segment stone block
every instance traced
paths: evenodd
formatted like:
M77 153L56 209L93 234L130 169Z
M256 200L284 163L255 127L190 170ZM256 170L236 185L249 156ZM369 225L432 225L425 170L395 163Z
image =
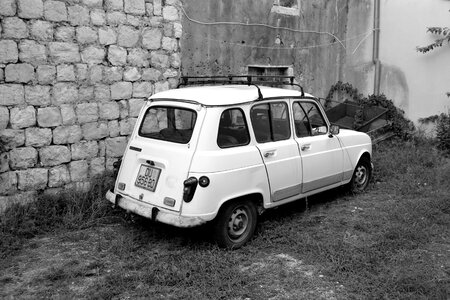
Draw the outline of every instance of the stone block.
M107 10L110 11L122 11L124 6L123 4L123 0L105 0L105 5Z
M76 85L72 83L56 83L53 87L53 94L52 103L56 105L58 105L70 103L74 103L78 101L78 90Z
M100 119L109 120L118 119L120 115L120 110L119 105L118 103L114 101L109 101L111 102L104 102L99 104Z
M52 84L56 77L56 68L55 66L47 65L41 65L37 67L36 71L38 82L41 84Z
M123 76L125 81L136 81L140 79L141 77L141 75L137 67L128 67L126 68L125 68Z
M35 110L33 106L28 106L26 107L15 107L11 108L10 113L10 123L12 128L14 129L18 129L35 126L36 122L36 115Z
M146 13L148 16L152 16L153 14L153 9L154 11L153 4L154 3L145 3L146 9Z
M169 90L170 87L168 81L164 81L166 82L159 82L155 83L154 93L158 93L164 91Z
M102 8L103 4L103 0L82 0L82 3L86 6L90 8Z
M0 84L0 105L8 106L9 105L19 105L24 103L25 102L24 93L24 89L23 85L19 84Z
M101 26L105 25L106 21L106 17L105 12L101 9L91 10L90 15L92 24L96 26Z
M105 157L106 149L105 142L104 140L100 140L99 143L99 155L97 156L101 157ZM113 122L112 120L111 122Z
M127 21L127 24L136 27L140 27L145 19L144 19L140 16L134 16L129 14L128 13L126 17Z
M55 32L55 39L59 41L68 42L73 42L75 38L75 28L70 26L58 26Z
M175 78L179 76L177 75L179 75L177 70L171 69L167 69L163 74L164 78Z
M52 146L47 146L40 149L39 150L39 156L41 165L46 166L54 166L62 164L71 161L71 153L68 147L64 146L56 145Z
M88 44L95 43L97 40L97 31L91 28L86 26L81 26L83 27L77 27L76 32L77 40L79 44Z
M78 81L84 81L88 80L88 65L86 64L77 64L75 65L76 73L76 77Z
M149 52L146 50L138 48L134 48L129 50L127 59L128 65L139 67L148 67L149 65Z
M94 86L88 85L90 86L80 86L79 89L79 101L85 102L94 101Z
M81 56L83 62L91 65L94 64L98 64L102 63L105 58L105 49L94 46L89 46L82 51Z
M108 124L109 136L112 137L118 137L120 134L120 129L118 120L111 120L113 121L109 121Z
M60 109L59 107L46 107L44 108L38 108L37 115L37 121L39 126L42 127L53 127L60 126L62 123L62 118L61 114Z
M72 65L59 65L56 67L57 73L57 81L62 82L66 82L75 81L76 79L74 66Z
M107 24L113 26L117 26L125 23L126 21L126 15L122 12L114 11L116 12L109 12L106 14Z
M54 31L52 23L45 21L37 20L36 22L32 23L31 28L31 35L35 40L44 41L51 41L53 38Z
M153 0L153 14L156 16L161 16L162 14L162 0Z
M11 40L0 40L0 64L12 63L16 63L18 60L18 48L16 42Z
M2 68L0 68L0 81L4 81L4 69ZM0 29L1 31L1 27Z
M172 55L171 53L169 60L171 68L172 67L176 69L180 68L181 64L181 59L179 53L173 53Z
M76 117L75 111L73 106L69 104L63 104L60 106L61 110L62 123L65 125L70 125L75 124L77 120Z
M25 100L27 104L37 106L46 106L50 104L51 102L51 97L50 86L36 85L35 86L31 85L26 85L25 88Z
M128 118L119 121L120 135L125 136L127 136L131 134L133 130L137 119L135 118Z
M53 62L58 64L65 63L75 63L80 61L80 56L79 47L76 43L60 42L50 42L49 45L49 51L50 57L53 61Z
M145 28L142 34L142 43L145 48L151 50L157 50L161 48L162 34L161 30L158 28Z
M147 98L152 95L153 88L153 84L151 82L147 82L143 81L145 82L134 82L133 85L133 97L142 97Z
M128 117L129 115L129 107L128 100L121 100L119 101L118 101L120 109L120 119L124 119Z
M71 25L76 26L89 25L90 19L89 10L86 8L82 6L78 5L68 6L68 21L69 21Z
M7 107L0 106L0 131L4 130L7 126L9 122L9 111Z
M71 126L64 126L56 127L53 131L53 143L57 145L62 144L70 144L79 142L82 138L82 134L81 127L78 125L73 125Z
M96 157L98 153L98 143L95 141L83 141L71 145L71 148L72 160L79 160Z
M126 148L127 144L127 138L125 137L117 137L113 138L107 138L105 139L106 149L106 157L122 157Z
M9 64L5 69L5 81L8 82L27 83L35 79L34 67L31 64L25 63L21 64Z
M178 41L174 38L167 37L163 37L162 40L162 49L167 51L169 52L173 52L177 51L178 45Z
M106 137L109 136L109 133L107 124L103 122L93 122L91 123L87 123L82 125L81 127L83 135L84 140L98 140Z
M174 24L173 22L174 36L176 38L181 38L182 36L182 24L180 23L175 22Z
M78 160L80 161L74 161L70 162L69 166L71 181L74 182L78 182L87 180L89 167L87 161L83 160Z
M49 169L48 174L48 186L51 187L60 187L65 185L69 183L71 179L70 176L69 170L67 166L68 165L60 165Z
M2 24L3 30L2 35L2 39L10 39L8 38L20 39L27 38L29 34L26 24L24 21L16 17L7 17L3 19Z
M9 195L13 194L17 192L17 173L15 172L8 172L0 174L0 183L1 181L0 188L0 195Z
M89 69L89 80L91 84L97 83L102 81L103 77L103 66L101 65L91 65Z
M142 76L142 80L146 81L157 82L161 80L162 79L162 75L161 71L158 70L153 68L146 68L148 69L143 69Z
M45 128L41 128L31 127L25 129L25 146L30 147L41 147L50 145L52 140L52 133L51 129Z
M18 190L42 190L47 187L48 177L48 170L41 168L34 168L36 169L31 169L17 172L18 178Z
M127 47L131 48L136 46L139 40L140 34L139 36L139 31L130 26L124 25L123 25L119 27L117 42L118 46Z
M97 176L101 176L105 171L105 158L103 157L97 157L92 159L89 165L89 175L91 178Z
M179 84L179 80L176 78L170 78L167 80L169 85L169 89L173 89L177 88Z
M21 61L22 62L26 62L35 65L40 65L46 62L47 60L46 47L34 41L30 40L24 40L19 43L19 57Z
M7 152L2 152L4 153L0 153L0 173L2 173L6 172L10 170L9 165L9 153ZM1 186L0 188L1 190Z
M130 82L118 82L111 85L111 99L116 100L123 99L127 99L131 98L132 94L132 83Z
M107 101L111 100L110 92L110 88L109 85L101 84L96 84L94 88L94 100L97 101Z
M56 22L67 21L67 16L68 18L66 5L65 3L61 1L57 1L47 0L44 4L44 16L46 20Z
M105 67L104 72L104 82L107 83L111 83L119 81L122 81L123 75L123 69L120 67Z
M151 64L154 68L155 67L163 69L167 69L169 66L169 56L163 52L153 52L152 51L150 61L151 59Z
M25 169L34 167L37 164L38 160L38 153L36 149L32 147L23 147L19 148L16 148L10 151L9 154L9 160L10 168L13 170Z
M117 35L115 31L112 28L108 27L106 28L100 28L98 31L99 39L99 43L103 45L111 45L116 43L117 39Z
M0 0L0 15L5 16L13 16L16 14L17 8L16 1L14 0Z
M107 171L114 171L114 165L113 165L117 160L118 162L118 158L106 158L105 166Z
M166 37L173 37L174 29L174 27L172 23L164 23L163 26L163 36Z
M171 6L167 5L163 7L162 14L165 21L174 22L172 21L177 21L180 19L178 10L175 6Z
M25 141L25 139L24 130L5 129L1 131L0 132L0 140L6 151L19 147L24 145Z
M126 64L127 55L127 51L124 48L113 45L110 45L108 49L108 60L112 65L117 66L121 66Z
M18 0L18 16L21 18L30 19L34 19L43 17L44 8L42 0Z
M76 105L76 111L78 122L81 124L97 121L99 117L98 112L98 107L97 103L83 103Z
M124 0L124 11L127 13L135 15L144 15L145 13L145 0Z

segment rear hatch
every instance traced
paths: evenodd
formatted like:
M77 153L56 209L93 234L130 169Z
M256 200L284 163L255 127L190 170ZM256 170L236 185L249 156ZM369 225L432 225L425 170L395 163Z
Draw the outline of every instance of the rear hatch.
M206 110L199 105L173 101L155 101L148 105L142 110L127 149L126 149L116 183L116 191L140 201L175 211L180 211L183 197L183 183L187 178L192 159L196 148L199 132Z

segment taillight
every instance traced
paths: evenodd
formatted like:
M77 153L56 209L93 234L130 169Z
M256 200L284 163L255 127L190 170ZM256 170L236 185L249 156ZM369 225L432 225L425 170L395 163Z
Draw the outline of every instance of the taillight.
M184 181L183 198L184 201L186 202L190 202L193 198L198 182L197 178L193 177L190 177Z

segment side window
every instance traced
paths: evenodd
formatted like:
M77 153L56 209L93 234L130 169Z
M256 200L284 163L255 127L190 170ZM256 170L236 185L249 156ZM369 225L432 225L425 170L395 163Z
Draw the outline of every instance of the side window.
M287 104L283 102L276 102L278 103L263 104L255 105L251 110L251 120L255 136L258 143L263 143L267 142L285 140L290 138L290 130L288 110Z
M297 137L301 137L318 135L322 135L328 133L328 128L326 123L319 109L315 103L307 102L295 102L293 106L294 119L295 129Z
M217 143L220 148L226 148L247 145L250 140L248 129L245 120L243 110L235 108L225 110L222 114L220 120L218 132Z

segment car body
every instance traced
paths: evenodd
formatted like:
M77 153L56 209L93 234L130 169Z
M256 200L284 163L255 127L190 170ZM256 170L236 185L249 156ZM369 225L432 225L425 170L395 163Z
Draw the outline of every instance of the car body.
M363 133L350 130L340 130L337 126L330 124L318 99L308 94L292 89L250 85L220 85L187 87L165 91L151 96L141 111L123 157L114 188L105 195L109 201L126 210L157 221L179 227L191 227L211 222L216 240L221 246L233 248L240 247L251 238L256 225L257 216L265 210L327 190L349 184L354 191L361 191L367 186L372 170L372 145L370 137Z

